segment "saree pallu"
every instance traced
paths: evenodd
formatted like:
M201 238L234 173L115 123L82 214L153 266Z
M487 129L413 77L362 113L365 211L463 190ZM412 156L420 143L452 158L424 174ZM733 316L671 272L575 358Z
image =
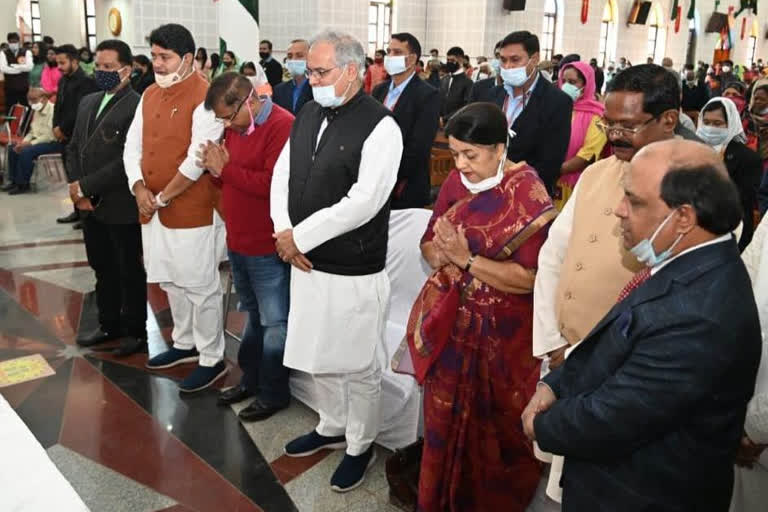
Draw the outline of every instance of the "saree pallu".
M425 438L419 482L419 510L425 512L502 510L511 512L524 511L532 497L540 478L540 467L522 430L520 415L533 393L539 377L539 362L532 355L532 294L519 295L502 292L478 280L454 265L448 265L432 273L412 309L407 331L408 351L404 358L419 381L423 383L424 399ZM489 258L514 261L529 269L535 268L539 250L546 237L546 227L556 214L544 186L530 166L508 171L500 186L474 196L465 195L444 212L436 210L432 221L441 215L455 225L464 226L472 253ZM424 239L431 240L433 221ZM451 193L451 187L445 186L441 193Z

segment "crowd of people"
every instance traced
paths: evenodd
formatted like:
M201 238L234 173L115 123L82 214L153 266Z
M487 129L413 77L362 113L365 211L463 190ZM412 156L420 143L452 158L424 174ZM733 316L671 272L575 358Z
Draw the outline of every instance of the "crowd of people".
M286 444L285 455L304 458L326 448L346 451L329 484L342 493L360 486L377 455L372 447L380 428L381 382L385 367L413 376L422 387L424 436L409 453L418 469L415 496L397 496L423 512L478 510L645 510L763 511L768 494L768 351L761 338L768 325L768 221L758 222L768 205L768 84L760 61L743 68L729 61L675 69L672 60L632 66L625 57L603 69L572 54L542 62L538 36L524 30L510 33L474 65L458 45L447 50L444 64L434 48L425 67L420 41L410 33L398 33L370 60L355 37L334 30L291 41L281 65L269 40L259 42L259 62L241 62L232 51L208 55L184 26L168 23L150 33L151 56L134 55L122 40L103 40L94 51L46 39L26 47L14 32L0 54L7 103L29 105L34 114L29 132L10 152L4 192L27 193L35 159L45 153L63 153L74 213L58 221L82 223L88 261L96 276L99 327L76 341L87 348L119 339L118 358L147 351L146 283L157 283L167 295L174 324L170 349L146 361L154 371L196 362L179 386L184 394L206 389L227 374L219 263L228 258L241 307L248 315L237 359L244 374L239 384L218 395L222 406L256 397L239 415L245 421L262 421L290 405L289 370L310 373L317 391L318 427ZM420 242L422 257L433 270L412 307L403 346L392 361L387 360L383 338L391 289L386 267L390 210L431 207L431 218ZM447 144L455 166L431 202L430 158L438 133ZM414 475L388 474L391 483Z

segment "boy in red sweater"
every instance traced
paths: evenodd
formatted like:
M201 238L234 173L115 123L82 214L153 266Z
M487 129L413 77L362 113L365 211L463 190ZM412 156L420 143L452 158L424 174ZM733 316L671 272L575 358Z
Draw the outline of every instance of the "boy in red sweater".
M249 313L237 361L243 372L242 383L223 392L219 398L220 405L228 405L256 395L256 400L238 414L245 421L262 421L289 405L288 371L283 365L289 303L289 267L277 256L273 236L274 228L270 216L270 189L274 164L289 137L294 117L291 113L272 103L271 92L263 71L250 78L234 73L224 73L212 82L205 101L205 108L213 111L226 128L223 141L216 143L210 141L201 147L199 154L202 164L216 179L222 190L222 209L226 226L229 258L241 308Z

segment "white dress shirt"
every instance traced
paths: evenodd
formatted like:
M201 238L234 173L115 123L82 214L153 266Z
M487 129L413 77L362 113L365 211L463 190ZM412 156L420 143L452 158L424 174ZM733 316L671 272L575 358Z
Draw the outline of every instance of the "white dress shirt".
M5 52L0 52L0 73L7 75L19 74L29 72L33 69L34 65L32 52L28 50L25 53L25 60L24 64L12 63L8 63Z

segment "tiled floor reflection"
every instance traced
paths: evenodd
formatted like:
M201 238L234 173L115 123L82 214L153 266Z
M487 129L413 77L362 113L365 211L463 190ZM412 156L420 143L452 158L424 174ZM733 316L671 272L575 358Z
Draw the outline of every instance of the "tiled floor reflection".
M0 389L2 393L93 512L148 511L180 512L313 511L396 511L387 504L387 487L383 469L387 451L378 448L379 459L361 488L345 495L332 493L328 483L343 453L327 451L305 459L289 459L282 454L285 443L315 427L318 415L298 401L264 422L243 424L236 415L248 402L230 407L218 407L215 401L220 388L237 384L242 373L229 361L230 374L217 388L187 398L179 395L177 384L194 366L182 366L166 372L149 372L144 368L147 358L166 350L171 340L172 320L165 295L155 284L148 287L148 314L149 353L118 359L108 353L79 348L74 342L78 332L93 329L97 325L93 274L87 265L81 232L73 231L70 225L55 225L55 218L70 211L63 189L45 189L37 194L5 198L0 217L0 361L37 353L42 354L57 373L53 376ZM226 328L231 332L240 333L246 316L236 311L236 297L231 304ZM227 356L233 361L238 342L228 338Z

